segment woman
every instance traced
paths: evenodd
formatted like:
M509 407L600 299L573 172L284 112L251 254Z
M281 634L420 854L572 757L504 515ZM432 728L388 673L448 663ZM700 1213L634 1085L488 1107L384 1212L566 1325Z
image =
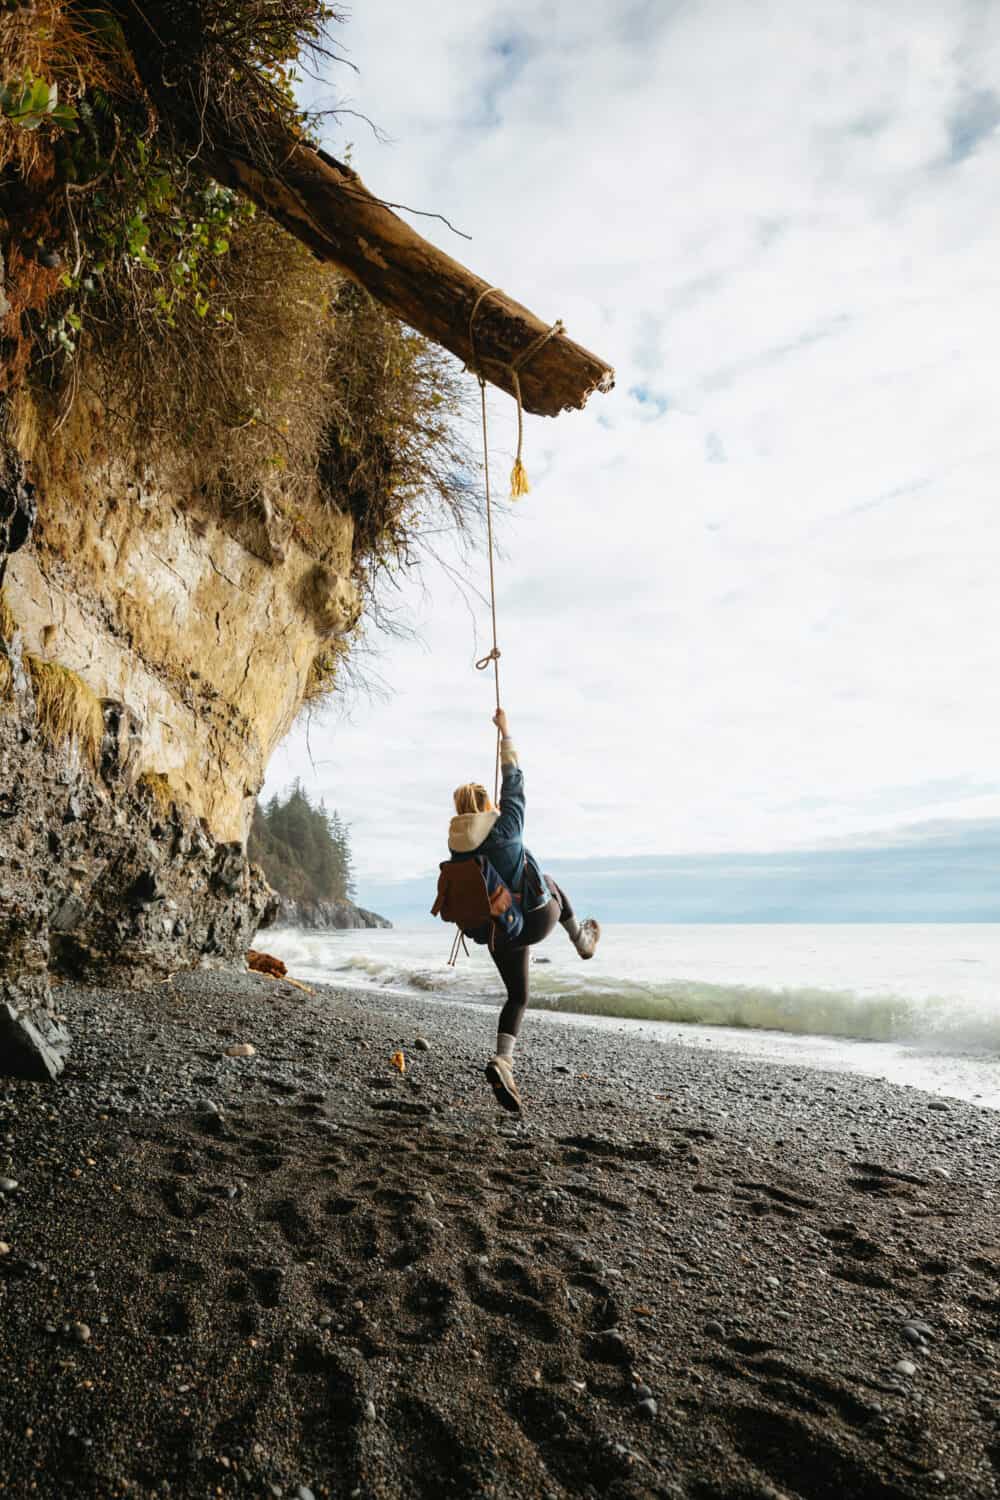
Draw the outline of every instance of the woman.
M523 842L525 811L524 782L504 711L499 709L492 720L500 731L502 783L499 811L495 808L484 787L476 783L463 784L454 793L456 815L450 822L448 846L453 856L484 854L521 903L524 927L513 941L497 930L490 948L508 995L499 1022L496 1053L484 1070L500 1106L518 1112L522 1106L512 1071L513 1051L528 1002L530 947L543 941L560 922L582 958L592 958L600 935L600 925L591 918L579 923L565 894L550 876L545 875Z

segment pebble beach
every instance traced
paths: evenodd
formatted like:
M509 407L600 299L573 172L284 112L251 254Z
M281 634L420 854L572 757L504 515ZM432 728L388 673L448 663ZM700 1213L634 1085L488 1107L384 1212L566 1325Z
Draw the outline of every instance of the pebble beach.
M997 1220L1000 1113L885 1083L648 1042L632 1033L527 1023L516 1061L525 1115L501 1114L481 1073L493 1037L481 1013L397 995L383 997L230 971L189 973L140 991L61 988L58 999L77 1044L59 1084L0 1082L0 1494L7 1496L250 1496L353 1500L560 1500L566 1496L711 1500L893 1500L992 1497L1000 1491L1000 1231Z

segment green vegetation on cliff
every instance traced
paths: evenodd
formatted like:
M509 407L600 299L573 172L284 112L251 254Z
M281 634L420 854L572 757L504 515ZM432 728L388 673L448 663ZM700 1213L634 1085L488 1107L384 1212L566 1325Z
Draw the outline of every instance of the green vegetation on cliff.
M51 437L77 419L100 431L103 455L140 470L162 470L200 505L223 517L253 551L280 566L291 538L315 557L320 578L347 571L371 619L378 584L416 562L422 528L432 514L463 526L476 505L468 478L474 469L459 424L466 387L459 367L438 348L402 324L335 265L316 256L225 178L234 161L254 160L276 187L287 188L285 160L275 143L315 141L322 123L296 103L302 72L338 56L329 34L339 15L322 0L154 0L140 9L118 0L0 0L0 440L18 424L4 415L4 398L27 386L33 403L34 453L52 451ZM354 634L332 633L319 643L306 686L306 702L331 690ZM353 522L353 546L345 568L341 540L344 517ZM65 474L38 477L65 488Z
M248 858L262 867L269 883L281 896L300 903L354 899L355 887L348 829L336 811L328 812L323 803L313 804L300 783L296 782L283 801L274 795L266 805L256 807L247 846Z

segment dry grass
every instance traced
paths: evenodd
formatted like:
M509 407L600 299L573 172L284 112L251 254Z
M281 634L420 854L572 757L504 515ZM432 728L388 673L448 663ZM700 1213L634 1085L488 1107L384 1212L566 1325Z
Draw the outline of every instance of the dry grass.
M427 340L409 330L365 292L349 282L341 288L330 324L326 374L334 393L318 474L327 503L350 512L355 522L355 554L370 595L383 569L404 567L414 561L418 532L430 520L463 529L479 511L478 495L471 481L478 466L462 430L471 388L455 361Z
M6 652L0 648L0 703L5 703L12 698L13 680L13 672ZM11 612L5 595L0 591L0 642L6 643L10 641L16 629L16 622Z
M98 698L79 676L61 665L29 654L25 659L35 696L37 723L42 736L53 746L71 743L76 746L81 756L95 772L99 767L104 730L103 712Z
M10 641L17 627L17 623L11 611L5 593L0 592L0 637L6 642Z
M336 688L341 670L351 648L350 638L338 638L322 648L315 656L310 666L301 705L302 709L308 709L328 697Z
M208 325L188 305L179 308L174 327L162 327L153 316L154 287L140 278L109 278L91 340L86 379L110 419L104 436L123 456L188 455L192 486L224 511L285 516L301 543L322 559L330 542L329 511L353 519L355 572L370 603L385 572L416 561L419 532L429 522L464 527L479 510L478 496L469 481L476 465L461 430L470 388L451 358L401 324L366 293L343 279L270 221L262 217L242 226L216 267L217 295L232 314L232 323Z
M94 310L85 375L111 419L110 431L123 446L186 452L191 457L193 483L225 505L271 507L277 495L300 503L315 491L317 469L332 397L325 370L330 302L339 285L336 275L270 221L260 217L240 227L230 250L213 264L214 295L233 319L223 323L200 318L189 302L177 307L172 328L155 315L156 279L132 267L106 278Z
M175 802L167 776L159 772L148 771L142 773L138 779L137 785L147 790L158 812L164 817L169 814Z

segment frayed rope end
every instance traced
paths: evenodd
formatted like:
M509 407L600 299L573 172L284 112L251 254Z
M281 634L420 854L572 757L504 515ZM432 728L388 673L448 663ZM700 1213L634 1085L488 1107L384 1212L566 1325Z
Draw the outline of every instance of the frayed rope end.
M526 470L520 458L517 458L512 468L510 480L510 499L517 499L531 492Z

